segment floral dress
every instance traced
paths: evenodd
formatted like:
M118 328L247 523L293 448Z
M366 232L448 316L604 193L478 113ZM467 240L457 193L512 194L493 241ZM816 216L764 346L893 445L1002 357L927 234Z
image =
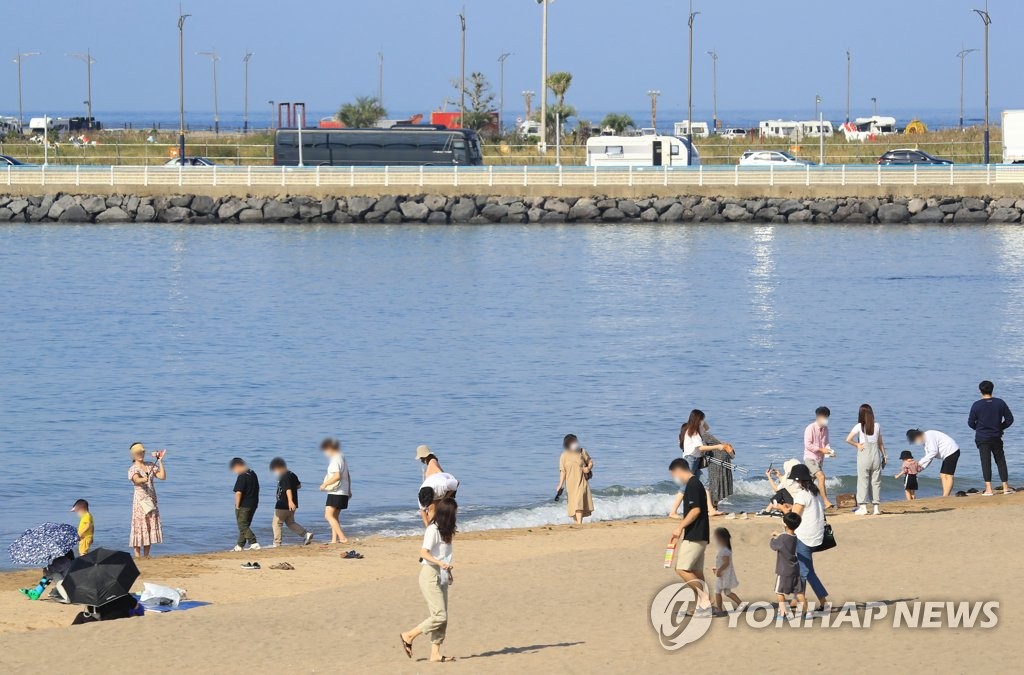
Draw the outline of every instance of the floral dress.
M146 462L144 469L133 463L127 475L130 481L137 474L146 477L147 481L142 484L133 484L134 488L130 540L129 547L142 547L162 543L162 529L154 481L156 472L158 468L155 463ZM153 510L147 513L149 499L152 503Z

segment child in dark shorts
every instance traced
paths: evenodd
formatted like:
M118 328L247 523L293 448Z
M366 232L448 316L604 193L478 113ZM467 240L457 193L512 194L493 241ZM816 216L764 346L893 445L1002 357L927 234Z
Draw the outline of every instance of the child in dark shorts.
M801 524L801 516L790 511L783 518L785 533L773 533L770 542L770 548L776 552L776 574L775 591L778 604L778 618L787 617L787 596L795 596L796 602L796 608L801 614L807 610L807 604L804 592L805 585L800 575L796 552L797 541L795 531Z
M904 478L905 495L907 500L916 500L916 492L919 488L917 474L922 471L920 464L915 460L911 451L907 450L901 453L900 458L902 461L901 471L894 477L898 479L902 477Z

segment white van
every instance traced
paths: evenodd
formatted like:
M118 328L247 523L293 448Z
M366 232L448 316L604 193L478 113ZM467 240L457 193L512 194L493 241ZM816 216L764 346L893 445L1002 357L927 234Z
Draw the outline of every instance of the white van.
M700 156L698 150L686 138L660 135L658 136L603 136L591 138L587 141L587 166L596 167L672 167L695 166L700 165Z

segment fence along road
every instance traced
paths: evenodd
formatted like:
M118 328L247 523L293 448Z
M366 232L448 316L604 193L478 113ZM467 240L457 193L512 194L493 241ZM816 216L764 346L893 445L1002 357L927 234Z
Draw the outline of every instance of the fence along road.
M0 185L22 188L41 187L59 191L73 188L140 188L144 187L187 188L274 188L294 191L311 188L406 190L499 188L506 192L513 189L578 188L580 194L593 194L604 189L642 188L801 188L874 187L880 188L1001 186L1016 192L1024 188L1024 165L965 165L897 167L871 166L811 166L790 168L725 166L640 168L545 167L528 166L438 167L225 167L80 166L48 165L8 167L0 173Z

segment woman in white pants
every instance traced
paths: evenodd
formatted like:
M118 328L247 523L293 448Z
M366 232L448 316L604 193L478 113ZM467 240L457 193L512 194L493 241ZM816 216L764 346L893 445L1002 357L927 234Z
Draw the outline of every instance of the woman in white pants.
M869 500L873 505L873 513L877 516L880 512L880 497L882 472L886 465L887 461L880 425L876 422L872 407L864 403L859 410L857 423L846 438L846 442L857 449L857 497L858 507L854 515L867 515Z

